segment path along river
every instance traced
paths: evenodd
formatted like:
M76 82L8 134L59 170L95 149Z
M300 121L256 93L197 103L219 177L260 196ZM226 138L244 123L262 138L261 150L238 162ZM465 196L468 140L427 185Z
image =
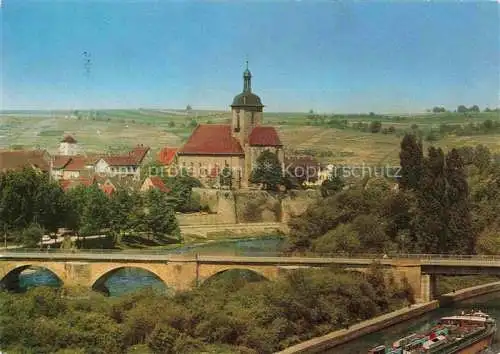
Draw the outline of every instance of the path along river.
M383 330L363 337L354 341L327 351L323 354L366 354L367 350L380 344L388 344L415 331L422 331L431 326L433 322L446 315L454 314L463 310L480 309L490 314L500 322L500 293L491 294L467 300L449 307L439 309L418 318L410 320ZM260 239L223 241L197 246L182 247L173 251L176 253L201 251L218 253L231 252L236 252L241 255L264 252L268 255L274 252L278 253L284 241L277 237L269 237ZM112 275L105 284L110 291L110 296L116 296L145 287L150 286L159 291L167 291L165 285L152 274L137 268L131 268L122 270ZM20 285L25 288L41 284L55 286L59 285L57 278L49 271L41 269L34 272L25 273L21 274ZM498 330L493 348L490 353L500 353L500 331Z

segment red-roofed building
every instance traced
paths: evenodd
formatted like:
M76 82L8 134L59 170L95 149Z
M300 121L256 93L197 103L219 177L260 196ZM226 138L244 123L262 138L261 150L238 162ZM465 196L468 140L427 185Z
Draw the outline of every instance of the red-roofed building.
M165 166L169 166L175 164L178 150L178 148L173 148L165 147L158 152L157 160L158 162Z
M200 178L213 178L213 171L222 171L226 166L233 171L233 186L244 187L248 185L248 181L252 170L255 165L257 157L265 150L269 150L277 155L279 160L284 164L284 155L283 146L275 128L271 126L262 126L263 108L260 97L251 92L251 74L247 67L243 75L244 81L243 92L235 97L231 106L232 110L232 119L231 124L224 125L220 124L203 124L197 126L188 140L177 153L179 167L192 171L193 175Z
M150 148L142 145L137 145L133 150L126 155L118 155L102 156L95 162L95 172L99 174L110 176L132 176L138 179L140 178L141 166L149 159L150 153Z
M0 172L10 171L14 170L18 171L24 168L32 168L38 171L48 173L50 170L50 160L51 158L49 154L46 150L2 150L0 153Z
M143 192L147 191L154 188L166 193L170 192L170 188L166 187L161 177L157 176L149 176L151 177L147 177L142 185L140 190Z

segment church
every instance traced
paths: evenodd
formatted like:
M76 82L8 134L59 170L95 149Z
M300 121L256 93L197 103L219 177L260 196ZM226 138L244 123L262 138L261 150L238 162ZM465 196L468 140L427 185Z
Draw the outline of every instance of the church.
M258 157L263 151L268 150L276 154L281 163L284 164L284 150L278 134L274 127L262 125L263 119L263 105L259 96L252 92L252 75L248 68L248 63L243 75L243 91L234 97L231 107L232 116L230 124L199 124L195 129L186 143L177 151L177 162L180 167L193 171L193 175L203 180L209 178L216 178L219 172L228 167L232 172L234 188L244 188L248 187L250 176Z

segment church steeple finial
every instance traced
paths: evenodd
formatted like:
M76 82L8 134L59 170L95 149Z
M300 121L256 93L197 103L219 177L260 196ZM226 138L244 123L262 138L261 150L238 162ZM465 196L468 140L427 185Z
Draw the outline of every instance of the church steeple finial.
M243 92L251 92L251 73L248 68L248 60L246 60L246 69L243 76L244 78L244 87Z

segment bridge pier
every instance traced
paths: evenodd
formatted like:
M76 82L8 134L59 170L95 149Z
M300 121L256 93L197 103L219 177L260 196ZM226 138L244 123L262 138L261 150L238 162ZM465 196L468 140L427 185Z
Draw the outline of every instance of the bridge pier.
M424 275L421 275L420 290L421 290L420 297L422 302L428 302L434 300L437 293L437 279L435 275L426 274L422 274Z

